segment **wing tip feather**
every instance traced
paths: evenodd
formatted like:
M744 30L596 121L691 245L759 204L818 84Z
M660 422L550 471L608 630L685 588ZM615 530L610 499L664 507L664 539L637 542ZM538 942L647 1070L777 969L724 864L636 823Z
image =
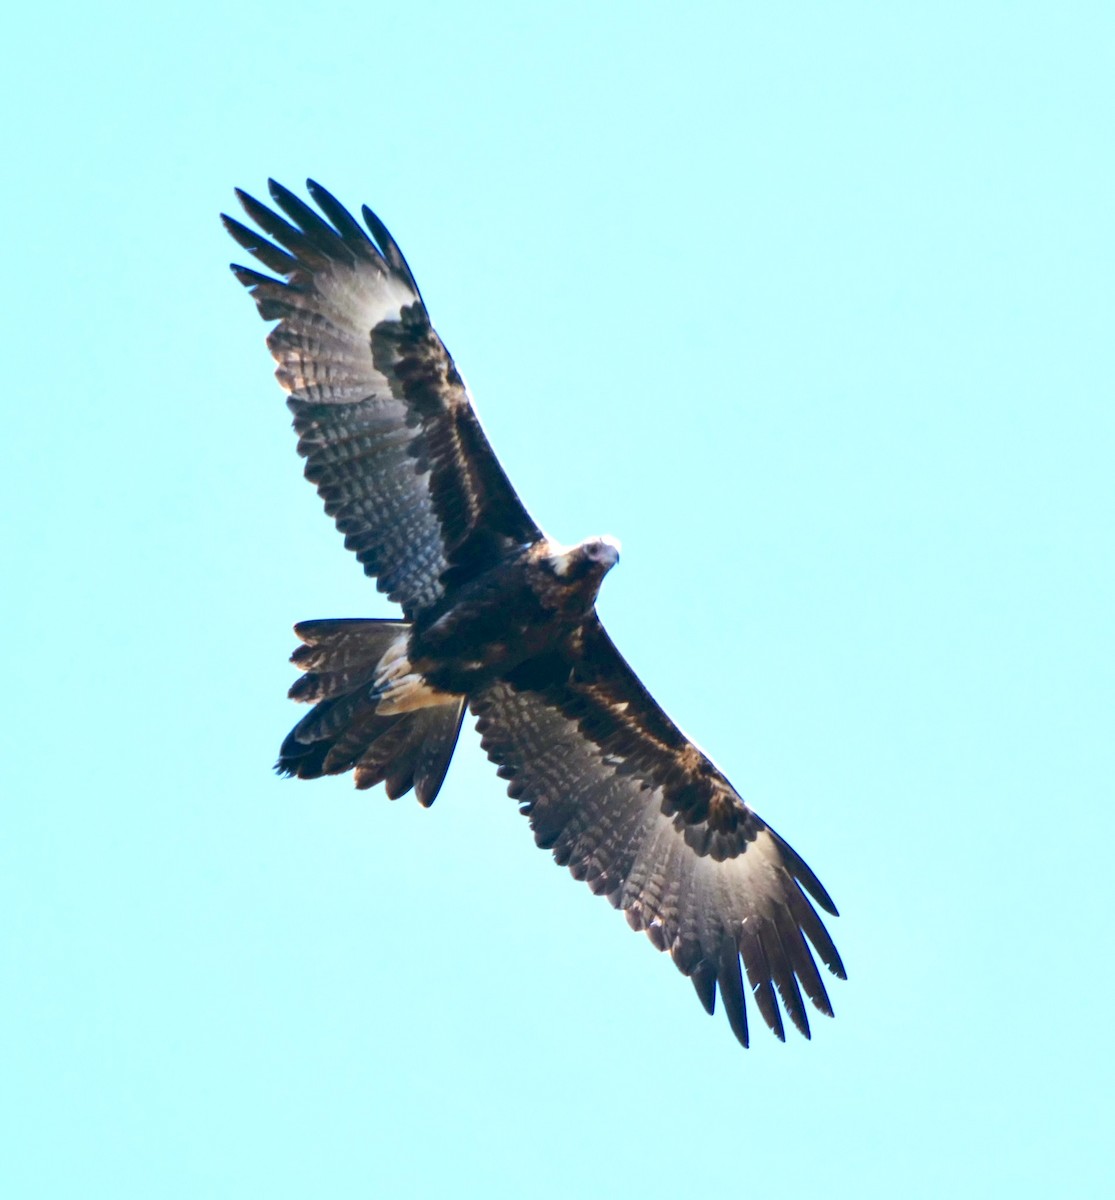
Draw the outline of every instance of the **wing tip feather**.
M827 890L813 871L797 851L768 824L767 831L773 839L786 866L794 877L824 911L835 917L839 917L839 912Z

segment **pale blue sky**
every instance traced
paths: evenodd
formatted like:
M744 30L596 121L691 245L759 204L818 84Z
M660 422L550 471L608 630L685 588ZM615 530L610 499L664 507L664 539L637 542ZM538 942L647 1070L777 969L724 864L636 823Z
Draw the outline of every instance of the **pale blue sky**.
M139 10L39 5L8 21L0 106L5 115L4 588L3 790L8 827L0 845L0 1192L9 1197L604 1196L1030 1197L1099 1195L1111 1186L1113 741L1112 552L1115 14L1104 4L588 5L297 5L276 3ZM522 499L556 537L612 531L625 547L600 604L611 633L659 699L819 873L843 912L831 925L851 979L830 989L838 1018L783 1046L760 1030L746 1054L648 942L541 852L469 733L433 810L354 791L348 781L280 782L269 767L298 710L285 699L294 620L390 612L341 545L301 472L257 316L225 266L240 255L216 221L236 184L261 193L270 174L297 188L311 174L348 204L371 203L399 239Z

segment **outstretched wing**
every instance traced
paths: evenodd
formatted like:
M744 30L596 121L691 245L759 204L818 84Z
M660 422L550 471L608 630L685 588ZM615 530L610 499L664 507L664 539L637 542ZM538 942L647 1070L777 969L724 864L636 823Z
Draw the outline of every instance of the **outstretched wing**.
M744 803L722 774L658 707L594 616L563 649L532 661L470 700L485 749L530 820L538 844L623 911L633 929L645 931L658 949L669 951L679 969L691 979L707 1012L714 1010L717 987L733 1031L745 1047L749 1038L740 959L761 1015L779 1038L785 1037L778 999L799 1031L810 1036L802 992L827 1016L833 1012L812 952L839 978L846 978L838 951L805 893L830 914L837 915L830 897L804 861Z
M462 581L500 560L510 547L535 541L541 533L520 502L487 441L460 374L432 326L411 272L389 232L366 206L362 214L372 237L326 190L310 180L306 186L326 219L272 180L269 194L288 220L239 190L238 199L267 238L227 216L221 217L232 237L281 280L235 264L232 271L253 295L263 319L279 321L267 338L281 384L287 391L307 475L366 571L410 616L437 603L453 581Z

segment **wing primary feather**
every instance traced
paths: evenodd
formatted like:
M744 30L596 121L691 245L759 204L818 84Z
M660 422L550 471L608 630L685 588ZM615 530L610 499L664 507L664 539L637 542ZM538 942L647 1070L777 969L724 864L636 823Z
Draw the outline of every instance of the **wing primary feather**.
M259 227L282 246L311 268L316 269L328 266L332 260L329 254L321 249L311 238L283 219L261 202L241 189L235 189L235 194L249 216Z
M815 948L828 969L841 980L848 978L839 954L826 928L799 888L787 889L788 900L793 918Z
M297 196L273 179L268 179L268 189L272 198L320 251L330 257L355 265L355 256L352 250L334 228Z
M362 206L362 215L368 227L390 265L402 274L421 301L421 293L402 252L384 224L366 204Z
M302 289L295 285L282 283L268 276L237 264L231 264L230 268L240 284L248 289L256 303L258 311L264 320L274 320L284 318L297 307L290 299L291 294L301 293Z
M830 1017L834 1015L828 995L804 937L786 909L779 909L776 914L781 941L799 981L815 1008Z
M795 850L767 824L766 828L776 843L786 866L805 889L822 908L832 916L839 916L837 908L826 890L812 870Z
M238 221L225 214L221 214L222 223L234 240L271 270L284 276L293 272L298 267L296 259Z
M285 239L291 235L296 235L297 230L260 201L243 189L235 188L234 193L247 214L262 229L271 236L277 238L285 244Z
M694 986L701 1004L709 1015L714 1015L715 1009L717 972L716 967L712 962L706 959L701 961L694 969L689 976Z
M717 975L723 1006L733 1032L744 1048L749 1047L749 1036L746 1013L746 1005L742 979L739 955L736 946L730 937L724 936L721 941L720 958Z
M741 926L739 937L740 944L739 948L757 1006L766 1023L781 1041L785 1041L785 1032L771 978L771 969L766 948L753 918Z
M365 251L365 257L378 256L378 252L365 230L345 207L326 189L311 178L306 181L308 190L315 201L351 247L359 252Z
M230 269L239 281L246 287L252 287L263 284L270 285L276 288L286 289L291 286L280 282L269 276L264 275L251 268L238 264L230 264Z
M794 971L791 956L781 938L777 925L772 922L765 926L765 940L770 943L768 955L772 968L772 975L784 1008L795 1026L807 1040L811 1037L806 1010Z

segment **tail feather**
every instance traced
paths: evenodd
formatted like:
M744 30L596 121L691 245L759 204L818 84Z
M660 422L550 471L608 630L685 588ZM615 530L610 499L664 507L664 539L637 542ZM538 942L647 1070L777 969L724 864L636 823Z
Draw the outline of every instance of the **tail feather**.
M447 697L445 703L392 714L379 713L372 687L377 666L394 643L407 632L407 624L396 621L356 620L301 622L294 630L304 643L291 658L305 673L290 690L291 698L314 702L315 706L291 731L283 743L276 769L283 774L307 779L354 770L356 787L368 788L384 781L388 797L395 799L413 788L421 804L431 805L445 777L464 716L465 697Z
M334 696L321 701L295 725L284 742L284 746L309 745L328 740L332 743L364 716L374 714L374 709L369 700L370 687L365 686L352 693Z
M301 622L295 626L295 634L304 642L292 653L291 660L304 673L289 690L289 697L306 703L335 698L352 692L371 681L378 663L393 642L406 633L408 626L403 622L384 620L339 619Z
M450 704L426 708L381 719L392 724L390 729L370 743L355 765L355 784L360 789L369 788L382 781L389 799L396 799L413 788L420 803L426 807L433 803L447 771L464 716L465 702L463 696Z

